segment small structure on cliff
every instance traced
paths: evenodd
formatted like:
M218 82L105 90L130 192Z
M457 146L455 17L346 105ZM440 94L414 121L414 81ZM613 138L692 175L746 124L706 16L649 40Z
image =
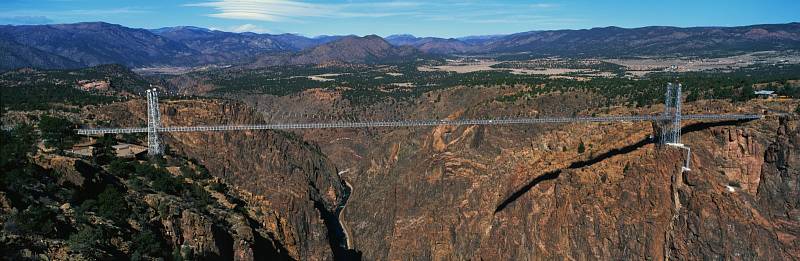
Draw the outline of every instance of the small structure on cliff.
M758 90L760 91L755 91L754 94L760 98L765 99L770 99L778 97L776 96L778 95L774 92L776 91L768 90Z
M117 157L124 158L133 158L137 156L137 155L146 151L147 151L147 148L143 146L133 144L121 143L120 144L112 146Z

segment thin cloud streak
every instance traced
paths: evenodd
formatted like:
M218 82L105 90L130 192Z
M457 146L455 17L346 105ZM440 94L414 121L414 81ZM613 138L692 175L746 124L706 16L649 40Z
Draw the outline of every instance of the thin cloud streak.
M267 33L271 34L278 33L274 31L257 25L251 24L247 23L249 24L244 24L236 26L226 27L218 28L220 27L212 27L208 29L213 30L215 30L222 31L240 33L247 32L258 33L260 34Z
M456 18L449 20L471 23L525 23L526 20L509 19L509 16L527 14L533 11L557 8L559 5L547 3L520 4L513 6L488 2L424 2L402 1L364 3L353 3L331 4L311 3L294 0L218 0L216 1L205 2L183 5L189 7L199 7L212 8L215 12L206 15L215 18L272 22L300 22L305 18L315 17L328 18L375 18L399 16L435 20L429 18L447 16ZM482 19L467 19L471 16L488 16Z

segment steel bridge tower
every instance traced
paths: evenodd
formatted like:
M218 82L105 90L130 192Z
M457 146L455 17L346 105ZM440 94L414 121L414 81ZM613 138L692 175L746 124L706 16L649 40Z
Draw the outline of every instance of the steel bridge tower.
M668 83L665 95L665 108L662 116L663 120L660 122L662 129L660 135L660 144L681 144L681 126L682 114L681 116L682 105L681 98L682 88L681 84Z
M668 83L666 90L665 96L665 106L663 114L663 120L656 122L661 126L660 134L659 143L664 144L668 143L672 139L671 128L671 118L674 114L673 110L674 98L672 94L673 88L672 83Z
M146 90L147 102L148 115L147 116L148 123L147 127L148 139L148 154L152 156L153 155L160 155L162 152L162 148L159 139L158 133L158 129L161 127L160 122L160 116L158 100L158 94L156 88Z
M690 171L689 167L691 152L690 148L681 143L681 139L682 101L682 87L680 83L675 84L671 83L668 83L665 98L665 107L662 121L660 121L661 126L661 130L659 143L663 145L673 146L687 151L686 161L682 169L684 171Z
M678 85L673 85L675 89L674 100L675 98L674 105L674 115L672 125L672 143L681 144L681 127L682 103L681 99L682 95L682 87L680 83L676 84Z

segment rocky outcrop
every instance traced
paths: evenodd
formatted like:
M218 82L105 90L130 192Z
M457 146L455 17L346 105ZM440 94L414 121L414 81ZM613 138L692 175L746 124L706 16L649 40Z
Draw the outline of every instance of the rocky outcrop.
M715 129L712 133L722 144L723 147L713 150L715 161L723 163L723 169L724 175L738 187L750 194L755 196L760 181L761 173L764 162L765 145L766 141L756 141L754 136L747 130L732 128Z
M246 131L242 132L196 133L175 133L162 135L170 149L198 160L214 175L222 178L239 189L252 193L250 204L264 206L264 219L257 220L288 252L292 258L304 260L331 260L334 255L333 249L340 246L331 246L328 228L323 219L323 213L334 213L344 196L344 186L337 174L335 166L314 146L289 133L269 131ZM238 103L219 101L202 100L198 101L179 101L162 103L163 126L186 126L216 124L250 124L262 121L254 111ZM132 102L126 104L127 108L114 108L111 117L118 120L129 119L125 124L138 124L131 119L143 119L143 104Z
M687 135L686 144L692 144L694 153L692 171L684 173L683 183L678 190L680 202L684 207L677 212L674 223L674 228L668 235L672 239L668 249L670 258L681 259L702 258L706 259L729 258L754 259L758 258L775 259L791 259L797 252L797 247L789 247L780 240L777 234L791 231L778 227L783 222L763 212L763 203L754 197L763 190L762 179L763 173L768 168L764 161L768 156L764 149L771 142L774 123L760 122L737 127L717 127L710 130Z
M217 210L210 215L198 213L198 209L183 208L172 198L152 194L144 197L150 207L165 211L159 214L159 220L165 236L175 248L180 249L185 257L190 257L208 259L222 259L235 258L235 260L254 260L253 255L254 248L259 247L264 248L268 245L258 245L253 234L263 233L258 225L251 225L245 220L259 216L255 215L251 217L237 213Z
M180 217L180 227L183 228L181 236L184 240L183 245L189 245L193 250L193 252L205 256L222 256L221 250L216 244L211 222L203 217L188 210L183 210Z
M182 157L165 156L162 163L142 162L120 164L154 164L176 178L172 186L180 191L168 193L159 190L148 173L135 167L137 173L125 173L123 165L103 166L81 159L40 152L30 158L34 168L43 176L21 181L11 190L4 184L0 196L0 252L6 258L14 259L55 260L119 260L138 256L148 260L152 257L169 257L170 250L173 258L180 256L187 260L293 260L281 242L271 235L274 228L266 227L254 220L270 220L275 215L260 211L262 205L252 205L240 199L244 192L230 186L221 179L188 175L183 173L200 167ZM28 219L43 220L42 226L52 229L37 230L21 218L20 213L32 213ZM108 213L108 207L119 201L115 211L126 211L126 213ZM46 210L31 212L30 204ZM81 230L97 229L88 234L80 234ZM170 174L169 169L181 170ZM48 215L45 220L38 215ZM115 197L111 203L107 197ZM106 171L114 168L113 174ZM86 244L92 246L87 251ZM108 192L112 188L117 192Z
M781 119L774 141L768 147L764 155L764 163L756 196L759 208L767 219L773 220L775 228L775 235L784 247L791 250L789 253L792 259L800 259L800 166L800 131L797 116L791 116Z

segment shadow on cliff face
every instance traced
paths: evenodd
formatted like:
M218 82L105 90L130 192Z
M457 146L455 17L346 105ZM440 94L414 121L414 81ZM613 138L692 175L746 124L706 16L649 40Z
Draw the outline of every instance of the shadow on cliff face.
M212 255L207 259L212 260L223 260L227 257L234 257L234 240L232 236L223 228L219 226L212 226L212 233L215 240L215 244L219 250L219 256Z
M253 248L253 260L272 260L283 261L294 260L288 254L288 252L284 246L277 240L274 237L271 233L267 233L268 238L263 237L261 234L256 232L254 235L254 241L255 245ZM251 227L257 227L261 225L258 222L248 217L247 220Z
M503 210L534 187L543 181L555 179L559 177L563 170L577 169L590 166L617 155L626 154L634 151L648 144L655 142L651 137L646 137L641 140L633 144L620 148L616 148L592 158L585 160L573 162L566 168L548 172L535 178L524 186L517 190L499 204L494 212L495 214ZM750 121L752 120L730 120L728 121L692 123L681 128L682 133L689 133L703 130L714 127L732 125L736 125Z
M625 146L626 147L612 149L608 151L590 159L571 163L567 169L577 169L593 165L602 161L610 158L614 156L619 155L626 154L634 151L646 145L654 142L654 140L648 137L646 137L633 144Z
M512 203L542 181L551 180L559 177L562 170L556 170L544 174L539 176L535 178L530 182L515 192L510 196L504 200L501 204L498 205L494 212L494 213L498 213L507 207L511 203Z
M535 178L530 182L516 191L498 205L494 212L495 214L505 209L510 204L517 200L520 197L525 194L538 184L543 181L555 179L559 177L563 170L577 169L592 165L617 155L629 153L655 141L650 138L646 137L633 144L620 148L615 148L597 156L587 160L573 162L566 168L548 172Z
M726 120L728 121L708 122L700 122L687 125L682 127L681 132L685 134L685 133L689 133L703 130L714 127L723 126L736 125L752 121L754 120Z

